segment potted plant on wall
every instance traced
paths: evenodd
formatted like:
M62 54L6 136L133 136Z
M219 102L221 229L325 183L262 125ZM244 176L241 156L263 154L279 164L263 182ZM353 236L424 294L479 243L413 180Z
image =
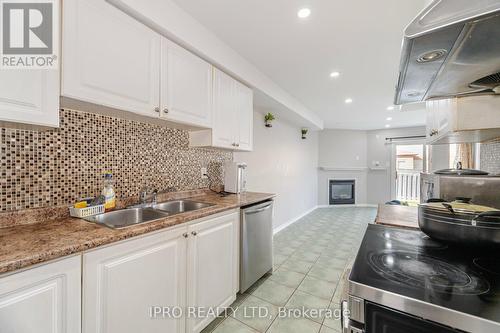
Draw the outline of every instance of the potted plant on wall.
M275 118L273 114L269 112L270 113L268 113L264 116L265 122L265 126L268 127L272 127L272 121L276 120L275 119Z
M308 132L308 129L307 128L303 128L301 129L302 139L306 139L306 136Z

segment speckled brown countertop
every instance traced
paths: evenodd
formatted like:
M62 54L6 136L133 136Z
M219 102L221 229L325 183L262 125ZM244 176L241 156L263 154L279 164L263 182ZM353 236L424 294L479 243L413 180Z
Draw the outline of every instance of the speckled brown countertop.
M47 221L43 223L23 224L0 228L0 274L23 268L35 264L91 249L96 247L187 222L227 210L247 205L268 199L273 198L274 194L248 192L244 194L221 197L213 193L204 193L190 198L194 200L213 204L215 205L203 209L171 216L155 221L117 230L74 218L65 218Z

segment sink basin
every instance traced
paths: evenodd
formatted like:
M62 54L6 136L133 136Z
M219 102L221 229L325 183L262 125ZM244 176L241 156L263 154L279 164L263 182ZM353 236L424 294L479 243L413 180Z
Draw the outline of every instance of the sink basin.
M151 206L151 208L163 212L167 212L171 215L192 211L212 206L214 205L206 203L187 200L172 200L174 201L169 201L161 203Z
M119 229L138 224L149 222L170 216L167 212L162 211L154 210L150 208L128 208L125 209L109 212L85 218L85 220L96 223L105 225L111 228Z

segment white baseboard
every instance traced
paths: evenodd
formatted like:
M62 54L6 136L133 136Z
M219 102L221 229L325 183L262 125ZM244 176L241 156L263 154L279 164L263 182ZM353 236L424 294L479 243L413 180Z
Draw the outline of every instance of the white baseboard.
M278 226L273 229L273 234L275 234L279 232L289 226L301 219L303 217L307 215L317 209L320 206L315 206L313 207L297 217L294 218Z
M363 207L376 208L379 206L375 204L344 204L342 205L318 205L317 208L331 208L352 207Z

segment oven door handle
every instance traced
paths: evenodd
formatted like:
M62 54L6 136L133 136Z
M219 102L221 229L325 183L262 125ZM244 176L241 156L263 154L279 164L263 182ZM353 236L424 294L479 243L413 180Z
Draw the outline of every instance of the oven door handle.
M341 300L341 321L340 319L341 327L341 332L344 333L348 332L349 324L349 317L344 313L346 310L348 306L348 304L347 300L343 300L342 302Z

